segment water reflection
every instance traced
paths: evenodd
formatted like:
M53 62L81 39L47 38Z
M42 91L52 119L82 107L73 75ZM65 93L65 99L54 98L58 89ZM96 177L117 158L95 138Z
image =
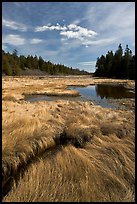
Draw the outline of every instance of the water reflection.
M135 97L135 93L129 90L123 86L122 85L114 84L99 84L95 85L91 85L86 87L71 87L70 89L74 90L74 89L79 91L81 95L81 98L85 98L94 102L95 104L100 105L103 107L114 108L118 108L118 104L117 104L114 102L118 99L122 100L120 99L125 98L133 98Z
M71 87L72 91L74 89L79 91L82 97L90 98L91 99L95 98L102 99L110 99L108 98L116 99L129 98L133 98L135 97L135 93L129 90L123 86L122 85L114 84L98 84L96 85L92 85L85 87Z
M121 85L111 85L99 84L95 86L97 97L98 95L101 99L106 98L106 99L109 98L117 99L128 98L133 98L135 96L134 92L132 92L127 89Z

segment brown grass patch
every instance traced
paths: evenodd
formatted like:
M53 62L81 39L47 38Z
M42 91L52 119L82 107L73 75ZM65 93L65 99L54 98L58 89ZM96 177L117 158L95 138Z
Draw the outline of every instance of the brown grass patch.
M3 133L2 140L2 166L3 202L61 202L65 201L76 202L105 202L103 201L112 202L135 201L135 136L135 124L133 112L107 109L96 106L88 102L58 101L32 103L32 104L23 101L3 100L3 104L2 129ZM15 89L18 94L23 94L25 89L24 86L25 82L29 84L29 80L23 78L18 81L14 81L15 85L11 92L16 97ZM4 89L8 88L8 84L11 79L4 82ZM40 90L48 81L47 79L42 79L42 84ZM35 82L40 83L38 79L30 79L30 84ZM56 84L58 80L50 79L51 84ZM80 78L75 78L75 83L83 80ZM29 85L25 92L28 93ZM8 93L4 92L3 97ZM36 85L32 91L36 90ZM64 79L61 79L63 85ZM70 79L68 81L72 82Z

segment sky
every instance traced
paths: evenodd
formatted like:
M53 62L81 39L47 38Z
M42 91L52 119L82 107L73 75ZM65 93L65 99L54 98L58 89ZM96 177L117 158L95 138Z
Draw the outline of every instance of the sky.
M7 52L12 53L14 49L17 49L19 55L24 55L41 56L44 60L59 64L63 64L70 67L91 72L91 73L95 71L96 59L102 55L106 55L108 51L116 51L121 42L124 51L127 45L131 49L133 54L135 54L135 2L2 2L2 48Z

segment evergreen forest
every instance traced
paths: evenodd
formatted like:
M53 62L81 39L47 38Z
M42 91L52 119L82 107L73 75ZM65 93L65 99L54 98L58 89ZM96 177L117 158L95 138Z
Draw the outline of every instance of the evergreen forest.
M135 55L133 55L131 50L127 47L129 46L127 44L124 52L121 44L119 44L118 48L114 54L112 51L107 51L109 52L105 55L107 56L101 55L101 57L98 57L96 63L96 70L94 74L94 76L101 77L115 78L122 79L135 79Z
M26 57L23 55L18 56L18 52L15 48L15 51L14 49L11 55L8 51L7 54L3 49L2 52L2 75L14 76L21 75L22 75L23 71L28 70L38 70L43 71L43 74L52 75L82 75L89 74L89 73L83 70L82 71L77 68L76 69L71 67L71 68L61 64L55 64L49 61L45 61L41 56L37 57L35 54L35 56L29 55Z

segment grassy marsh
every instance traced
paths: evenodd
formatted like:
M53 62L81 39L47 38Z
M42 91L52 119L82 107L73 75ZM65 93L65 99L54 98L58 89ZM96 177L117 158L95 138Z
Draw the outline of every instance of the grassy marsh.
M135 120L134 107L130 110L115 110L93 105L93 103L85 101L70 101L68 100L42 101L31 103L24 101L24 94L41 94L46 93L59 95L61 94L74 95L78 93L66 89L67 86L74 85L84 86L97 83L123 83L127 86L134 89L135 83L130 80L120 80L92 78L87 76L83 77L39 78L41 77L4 77L2 81L2 166L3 202L46 202L65 201L78 202L85 201L89 202L96 201L135 201ZM134 104L134 99L128 99L129 104Z

